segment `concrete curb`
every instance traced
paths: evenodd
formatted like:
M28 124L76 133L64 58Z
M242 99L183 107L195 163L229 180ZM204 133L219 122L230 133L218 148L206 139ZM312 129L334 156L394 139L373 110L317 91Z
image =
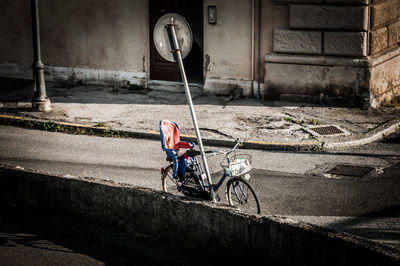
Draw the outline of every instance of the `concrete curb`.
M362 139L352 140L350 141L340 142L324 143L323 146L324 149L331 149L347 147L359 146L367 144L384 138L388 135L395 132L400 129L400 122L393 122L392 124L388 123L380 126L379 128L375 130L368 136Z
M0 114L0 125L9 125L48 131L85 135L91 135L105 137L134 138L153 139L159 140L160 136L158 132L153 131L143 132L136 132L110 129L106 127L98 127L81 124L44 120L20 117L20 116ZM396 122L391 125L386 124L382 125L369 136L362 139L340 142L326 142L318 141L303 143L286 143L270 142L247 140L243 141L242 149L274 150L289 151L320 151L324 149L331 149L354 146L364 145L383 138L387 135L392 133L400 128L400 122ZM226 147L234 147L235 141L231 140L227 140L203 138L203 145ZM197 138L193 135L186 135L182 134L181 139L197 143Z
M86 180L73 177L67 178L4 166L0 166L0 200L6 202L44 210L76 215L102 225L134 235L141 235L182 248L211 255L223 254L225 256L233 256L239 260L252 260L279 265L353 265L357 263L363 265L399 265L400 258L395 249L343 233L338 233L304 223L294 223L278 217L268 216L247 216L226 207L221 207L196 201L183 200L167 193L108 182L96 179Z
M142 132L138 132L115 130L104 127L97 127L81 124L77 124L65 122L57 122L46 120L28 118L12 115L0 115L0 125L9 125L48 131L68 133L72 134L91 135L105 137L135 138L154 139L160 140L160 134L154 131ZM276 150L293 151L319 151L322 147L322 143L317 141L305 143L280 143L247 140L246 139L243 143L242 149ZM235 141L231 140L223 140L203 138L203 145L226 147L232 147L235 145ZM182 134L180 139L197 143L197 138L193 135L188 135Z

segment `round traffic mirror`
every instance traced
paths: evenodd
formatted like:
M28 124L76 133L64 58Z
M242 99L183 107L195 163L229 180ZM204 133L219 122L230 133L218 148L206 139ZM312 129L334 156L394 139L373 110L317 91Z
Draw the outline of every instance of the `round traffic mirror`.
M169 13L162 16L157 22L154 29L153 36L154 43L157 50L160 55L166 60L172 62L177 62L173 54L170 41L170 37L168 35L168 31L166 27L169 23L170 25L173 20L174 27L182 58L184 58L188 55L190 51L192 46L193 38L191 30L189 25L185 19L181 16L177 14L173 13Z

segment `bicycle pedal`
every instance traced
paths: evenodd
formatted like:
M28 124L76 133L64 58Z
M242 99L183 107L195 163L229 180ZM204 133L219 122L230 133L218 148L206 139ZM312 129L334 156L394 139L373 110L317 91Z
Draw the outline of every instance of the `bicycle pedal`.
M221 199L220 199L219 195L215 195L215 198L216 202L220 202Z

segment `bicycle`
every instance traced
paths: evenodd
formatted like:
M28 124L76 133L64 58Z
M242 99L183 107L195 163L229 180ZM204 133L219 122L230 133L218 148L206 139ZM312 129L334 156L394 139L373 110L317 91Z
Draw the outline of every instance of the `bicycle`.
M226 195L229 205L238 209L243 212L251 214L260 214L260 207L258 199L253 189L248 182L250 180L251 162L252 157L248 154L236 154L236 149L242 144L237 140L234 148L228 152L218 151L205 151L206 155L212 153L213 156L220 154L226 155L220 164L224 171L218 183L211 185L215 193L217 202L221 200L217 192L228 176ZM173 164L171 159L167 157L167 161L171 163L166 167L161 169L162 188L164 192L168 192L177 195L186 195L211 200L210 191L210 187L206 185L206 175L202 169L197 156L202 154L199 151L192 149L186 151L187 158L191 158L187 166L185 175L180 177L173 177Z

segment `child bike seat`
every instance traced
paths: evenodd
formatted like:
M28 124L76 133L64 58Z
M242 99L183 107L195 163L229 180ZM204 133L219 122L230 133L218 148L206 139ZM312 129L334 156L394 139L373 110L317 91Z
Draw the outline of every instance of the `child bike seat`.
M168 120L162 120L159 125L160 131L161 144L163 151L165 151L167 155L167 160L171 160L173 163L173 176L175 179L177 175L184 176L186 172L187 159L191 159L185 155L186 151L195 148L195 143L188 141L180 141L180 129L179 125L175 122Z

